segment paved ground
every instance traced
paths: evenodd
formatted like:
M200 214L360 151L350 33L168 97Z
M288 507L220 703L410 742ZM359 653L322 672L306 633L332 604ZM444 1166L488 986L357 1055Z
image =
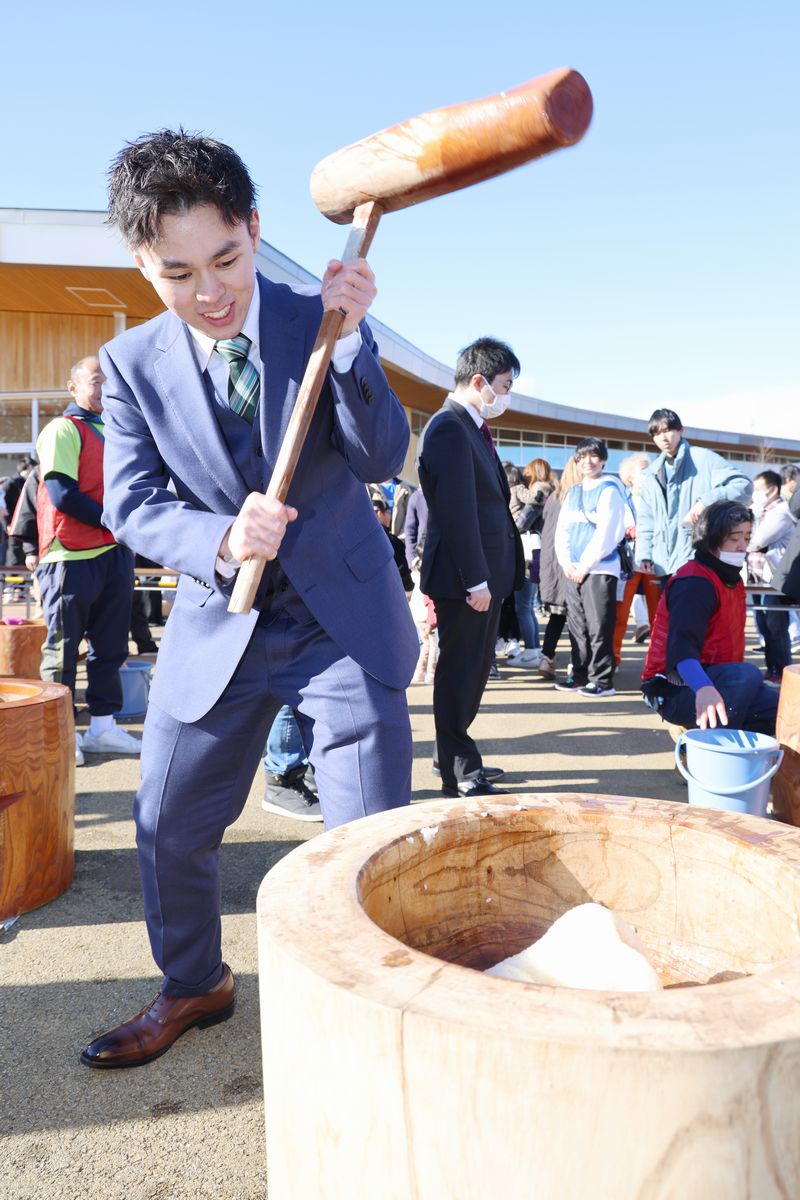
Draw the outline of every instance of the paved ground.
M3 1092L0 1108L0 1194L7 1200L195 1200L249 1200L267 1195L257 991L255 896L264 873L303 838L318 836L320 829L265 814L260 807L263 783L256 778L245 811L224 842L223 924L225 955L238 980L238 1005L234 1020L209 1030L188 1032L165 1056L141 1070L102 1072L82 1068L77 1055L91 1037L137 1010L158 986L143 927L130 810L139 772L137 760L92 757L77 773L75 880L63 897L23 917L0 942L1 993L0 1064ZM672 741L642 703L637 688L643 653L627 641L615 699L591 701L556 691L531 671L503 664L501 681L490 684L473 730L488 763L506 768L505 786L514 791L582 791L686 800L686 791L674 773ZM438 783L430 769L432 742L431 687L411 688L409 698L415 740L414 801L439 797ZM313 1104L313 1080L309 1080L309 1105Z

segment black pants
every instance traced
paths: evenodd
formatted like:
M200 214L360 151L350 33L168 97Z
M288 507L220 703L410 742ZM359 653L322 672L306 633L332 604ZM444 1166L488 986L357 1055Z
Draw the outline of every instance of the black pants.
M41 592L41 601L48 634L43 646L40 673L43 680L66 684L74 694L79 644L84 635L90 645L86 661L87 681L86 700L91 716L114 714L122 708L123 697L119 669L127 657L133 580L131 552L117 544L95 558L62 562L40 563L36 573Z
M542 654L552 660L555 655L557 646L567 622L566 613L551 613L544 635L541 647ZM568 629L572 659L575 660L575 651L574 640Z
M453 787L458 783L478 775L482 768L482 759L477 746L467 731L477 714L493 660L502 604L501 600L493 599L489 609L482 613L475 612L464 599L434 599L439 633L439 658L436 666L433 700L437 754L443 785Z
M607 574L589 574L580 585L566 579L567 622L573 645L574 680L582 686L591 681L605 688L612 686L615 664L613 649L613 636L616 618L616 601L617 577Z
M789 613L785 611L774 611L775 606L785 604L786 598L779 595L762 594L754 597L755 602L763 604L768 607L755 611L756 626L764 641L764 654L768 675L780 675L785 667L791 664L792 658L789 628Z

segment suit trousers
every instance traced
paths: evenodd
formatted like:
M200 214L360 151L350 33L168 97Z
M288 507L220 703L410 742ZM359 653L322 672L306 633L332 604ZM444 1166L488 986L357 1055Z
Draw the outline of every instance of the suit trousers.
M616 617L616 601L617 579L613 574L588 574L580 585L566 579L567 624L573 643L573 679L581 686L593 681L603 688L611 687L615 668L613 649L613 639Z
M477 714L492 664L503 600L493 599L487 612L478 613L467 604L466 599L434 599L439 633L439 654L434 681L433 705L436 736L436 753L443 785L451 787L480 773L483 764L480 752L467 731Z
M327 636L299 599L261 616L231 682L214 708L195 723L181 723L151 701L145 723L141 761L142 781L134 809L146 919L153 955L165 978L162 990L171 995L197 995L209 991L221 978L220 849L225 829L238 818L244 806L275 715L283 703L295 710L303 741L315 771L326 828L410 802L412 745L405 691L391 689L366 673Z

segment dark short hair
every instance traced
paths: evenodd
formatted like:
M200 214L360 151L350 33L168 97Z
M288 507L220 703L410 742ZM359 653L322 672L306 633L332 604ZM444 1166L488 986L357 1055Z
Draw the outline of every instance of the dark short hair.
M17 461L16 468L18 474L25 470L30 470L38 465L38 460L33 456L29 455L25 455Z
M594 436L590 436L579 441L574 450L574 456L577 461L590 454L596 454L605 462L608 458L608 451L605 441Z
M384 512L389 512L390 510L389 504L385 500L375 497L372 501L373 508L377 511Z
M781 476L784 483L787 483L795 479L800 473L800 468L795 464L785 464L781 470Z
M714 502L705 509L698 519L693 530L692 538L695 549L705 550L710 553L716 553L734 528L746 521L752 524L754 520L752 511L745 505L736 501L723 500Z
M675 411L667 408L661 408L654 411L649 420L649 433L651 437L657 433L666 430L671 430L682 431L683 427L682 421Z
M518 376L521 369L519 361L509 346L504 342L488 337L482 337L462 349L459 354L455 370L455 382L457 386L465 384L476 374L481 375L490 383L498 375L511 370L514 379Z
M754 480L763 479L768 489L775 488L780 490L782 481L781 476L778 472L771 469L765 469L754 476Z
M246 167L235 151L225 144L200 134L164 129L143 136L126 144L113 161L109 173L109 221L116 225L129 247L155 244L160 236L164 216L186 212L199 205L213 205L229 227L248 221L256 203L255 188Z

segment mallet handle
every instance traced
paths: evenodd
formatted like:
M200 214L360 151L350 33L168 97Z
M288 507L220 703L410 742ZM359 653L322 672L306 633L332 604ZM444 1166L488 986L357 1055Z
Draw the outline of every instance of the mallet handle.
M265 495L285 502L301 452L345 317L339 310L324 312L317 337L309 359L287 429ZM383 211L379 203L370 202L359 205L354 211L352 226L341 261L345 263L367 255ZM267 559L259 555L245 560L240 567L228 608L231 613L247 613L251 610Z

